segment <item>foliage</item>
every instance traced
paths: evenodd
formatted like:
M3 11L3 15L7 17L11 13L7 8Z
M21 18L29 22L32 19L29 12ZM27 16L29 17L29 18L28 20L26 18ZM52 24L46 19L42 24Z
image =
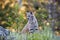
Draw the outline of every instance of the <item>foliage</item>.
M49 15L47 8L48 10L47 6L49 2L46 1L48 0L44 1L46 0L38 0L40 1L36 0L32 0L34 1L30 0L31 1L26 3L30 4L32 4L28 6L34 5L33 6L31 9L32 10L33 8L35 13L36 11L35 15L38 21L39 27L41 27L39 26L43 27L43 28L42 32L41 29L39 33L29 34L21 34L20 32L26 24L27 23L26 14L26 10L29 8L25 9L25 7L23 7L20 9L18 4L17 4L16 0L0 0L0 26L3 26L4 28L8 27L12 27L12 28L17 30L18 32L19 33L15 32L10 32L10 34L7 38L7 40L25 40L23 39L30 40L60 40L60 38L54 35L51 28L50 29L51 25L48 26L50 27L45 27L47 26L46 23L51 20L48 19L48 15ZM56 5L57 9L56 7L56 14L52 12L51 16L52 14L54 17L54 21L56 18L56 22L55 20L56 24L56 28L57 27L59 26L59 27L60 28L60 25L59 25L60 23L60 5L57 1ZM60 31L60 29L56 30L59 30ZM23 0L25 1L27 0ZM21 10L22 8L22 12ZM22 1L22 3L23 3L23 2ZM46 4L46 2L47 2L47 3ZM53 2L53 4L54 4L54 3ZM55 6L54 5L54 7L55 7ZM37 9L36 10L36 8L37 8ZM52 19L53 19L53 18L52 17ZM13 31L13 30L12 29L12 31ZM0 36L0 38L1 38L1 37Z
M15 1L9 0L3 0L5 1L1 0L0 1L0 25L2 25L4 27L10 26L9 27L15 22L15 18L16 18L18 14L16 16L16 13L18 13L14 6L15 6L16 0Z
M52 32L50 31L52 30L49 28L45 27L44 30L39 32L40 33L28 34L29 33L25 34L24 33L22 34L13 32L15 33L12 33L11 31L10 36L8 36L8 39L10 40L54 40L54 37L52 36L54 36ZM50 29L51 30L47 30L49 29ZM11 38L12 36L12 39Z
M35 14L38 21L39 26L41 26L45 24L43 22L46 20L47 20L48 16L48 14L45 8L40 8L36 11L38 12Z
M25 9L25 11L23 6L22 11L20 10L19 6L16 1L18 0L3 0L5 1L1 0L0 1L0 25L4 27L5 28L7 27L11 27L17 30L17 31L21 31L23 27L24 27L27 22L26 15L26 10L28 9ZM49 14L47 8L46 10L48 3L48 1L46 0L29 0L28 2L27 1L28 0L23 0L22 2L24 5L24 2L23 1L27 2L27 3L32 5L29 5L29 6L33 5L34 6L30 9L32 10L33 9L36 11L33 11L37 13L35 15L38 21L39 27L42 26L42 27L46 24L44 22L48 20L48 16ZM56 19L57 20L56 24L58 27L60 20L59 22L60 18L60 14L59 9L60 11L59 7L60 8L59 4L57 3L56 7L57 5L57 12L56 16L58 16ZM55 12L53 16L55 17ZM36 8L37 6L37 10ZM29 1L30 1L30 2L29 3ZM46 4L46 2L47 2L47 3ZM36 6L36 7L35 8L35 6ZM57 15L57 14L58 14L59 15ZM52 19L53 19L53 18L52 17ZM50 26L51 26L51 25L50 24Z

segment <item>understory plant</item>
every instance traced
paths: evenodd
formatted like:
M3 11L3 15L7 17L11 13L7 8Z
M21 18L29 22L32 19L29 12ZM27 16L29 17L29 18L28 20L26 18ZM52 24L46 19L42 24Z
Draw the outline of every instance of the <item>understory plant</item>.
M44 27L44 30L40 31L37 33L32 33L28 34L30 33L23 34L25 33L20 34L22 33L13 32L12 31L8 37L7 36L8 40L54 40L54 36L51 30L52 29L48 27Z

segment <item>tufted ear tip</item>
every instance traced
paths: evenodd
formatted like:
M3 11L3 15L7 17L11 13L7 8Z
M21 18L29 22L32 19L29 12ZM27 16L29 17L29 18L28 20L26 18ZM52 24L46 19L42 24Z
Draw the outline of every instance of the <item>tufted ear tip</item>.
M29 12L28 10L27 12Z
M31 14L33 13L31 12L30 12Z

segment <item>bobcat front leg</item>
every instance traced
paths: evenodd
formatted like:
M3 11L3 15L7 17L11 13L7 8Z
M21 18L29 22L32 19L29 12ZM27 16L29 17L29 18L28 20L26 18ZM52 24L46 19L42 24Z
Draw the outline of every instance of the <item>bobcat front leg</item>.
M30 26L28 22L25 27L22 29L21 33L25 33L29 32L29 26Z

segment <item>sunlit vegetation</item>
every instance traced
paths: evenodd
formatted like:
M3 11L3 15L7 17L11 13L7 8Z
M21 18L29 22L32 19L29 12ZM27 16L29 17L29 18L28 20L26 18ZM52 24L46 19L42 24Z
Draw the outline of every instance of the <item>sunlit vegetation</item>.
M55 0L55 1L52 0L52 1L51 0L23 0L21 1L21 4L19 4L19 1L16 0L0 0L0 26L2 26L3 27L9 29L11 32L10 35L8 37L9 40L12 40L11 37L13 37L14 38L14 40L23 40L23 37L25 38L23 35L25 35L27 40L59 40L59 37L58 36L60 36L60 1L59 0ZM26 16L26 11L28 11L28 10L34 12L34 14L36 17L38 22L39 30L40 32L39 33L35 33L31 35L29 33L27 34L26 35L25 34L22 35L22 34L20 33L21 31L24 27L28 21ZM51 9L49 9L49 6ZM52 12L49 14L49 12ZM32 36L33 36L33 39ZM50 4L50 3L52 3ZM49 17L51 17L49 18ZM39 34L37 35L37 34ZM15 36L13 37L13 36ZM51 2L50 1L51 1ZM29 8L28 8L29 7ZM15 38L14 37L15 37ZM21 38L22 37L22 38Z

